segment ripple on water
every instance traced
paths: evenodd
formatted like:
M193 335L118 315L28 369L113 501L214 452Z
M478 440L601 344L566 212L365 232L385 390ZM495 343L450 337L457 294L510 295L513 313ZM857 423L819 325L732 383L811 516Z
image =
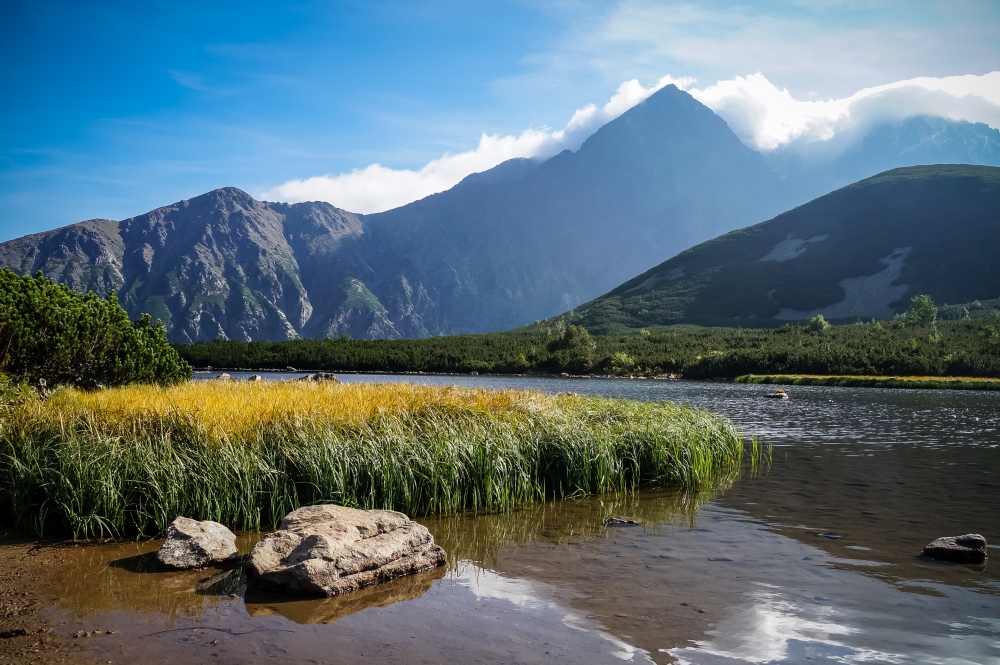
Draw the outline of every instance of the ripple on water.
M1000 579L991 563L981 568L941 564L919 557L921 547L937 536L975 531L1000 544L995 506L1000 505L998 393L790 387L792 399L779 402L759 397L768 387L716 383L477 377L404 377L343 375L343 380L401 380L551 390L648 400L675 400L721 412L777 448L770 471L703 492L646 491L637 495L592 497L540 505L506 515L462 516L422 520L450 554L450 566L338 599L306 600L253 593L239 571L156 572L148 566L157 542L80 547L59 583L52 611L65 621L62 632L112 628L120 634L77 640L90 655L104 660L252 662L490 662L749 662L984 662L1000 658ZM606 527L610 516L638 519L638 528ZM257 535L240 538L241 551L248 551Z

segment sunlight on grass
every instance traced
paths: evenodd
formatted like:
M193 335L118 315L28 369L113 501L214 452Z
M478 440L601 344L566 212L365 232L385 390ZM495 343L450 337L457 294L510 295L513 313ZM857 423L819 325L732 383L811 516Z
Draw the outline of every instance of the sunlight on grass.
M740 466L744 439L728 420L700 410L669 403L652 403L507 390L479 390L399 384L251 383L191 382L168 388L138 386L91 392L63 389L46 400L30 400L7 408L0 423L2 507L21 528L65 531L78 536L159 532L177 515L216 520L235 528L252 529L274 524L298 506L327 501L366 508L394 508L415 515L466 510L505 510L540 499L655 485L698 487L709 483L714 473Z

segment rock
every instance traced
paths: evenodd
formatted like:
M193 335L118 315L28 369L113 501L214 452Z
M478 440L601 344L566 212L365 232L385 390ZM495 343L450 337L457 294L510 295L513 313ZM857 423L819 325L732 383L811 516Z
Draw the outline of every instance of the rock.
M263 381L263 377L259 374L255 374L250 377L248 377L247 381L254 382L258 382Z
M329 381L335 383L340 383L335 374L327 372L320 372L318 373L311 373L294 380L303 381L314 381L318 382Z
M257 586L268 590L296 595L336 596L402 576L434 568L446 562L446 553L433 542L433 538L426 528L414 522L402 513L384 510L360 510L334 505L317 505L298 509L285 517L277 531L268 535L253 548L249 561L249 571Z
M775 399L779 399L783 400L790 399L788 395L783 389L778 389L773 393L765 395L766 398Z
M959 563L976 564L984 563L987 559L987 540L979 534L967 534L962 536L952 537L940 537L923 548L923 553L935 559Z
M609 517L605 522L605 526L636 526L640 524L638 521L626 518L614 517Z
M223 373L218 376L215 380L220 381L228 381L232 379L231 375L227 373Z
M189 569L202 568L209 564L237 558L236 536L228 529L219 523L211 521L198 521L183 517L177 517L167 529L165 541L157 555L157 561L162 565L177 569Z
M297 371L294 367L290 366L286 366L286 367L285 371L290 372L295 372Z

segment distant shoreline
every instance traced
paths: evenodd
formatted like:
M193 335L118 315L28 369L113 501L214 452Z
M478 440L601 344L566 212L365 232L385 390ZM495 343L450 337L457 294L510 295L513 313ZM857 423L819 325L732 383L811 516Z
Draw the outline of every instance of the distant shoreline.
M969 377L909 376L886 376L814 375L788 374L786 375L750 374L736 377L735 382L748 384L833 386L838 387L860 387L924 389L978 390L1000 390L1000 379Z

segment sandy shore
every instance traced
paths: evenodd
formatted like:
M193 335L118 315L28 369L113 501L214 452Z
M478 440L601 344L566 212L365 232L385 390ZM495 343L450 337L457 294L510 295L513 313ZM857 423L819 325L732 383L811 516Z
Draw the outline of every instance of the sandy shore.
M0 663L26 663L38 664L83 662L73 646L52 634L52 626L44 611L53 602L48 590L54 576L68 554L66 543L31 538L17 532L0 530Z

